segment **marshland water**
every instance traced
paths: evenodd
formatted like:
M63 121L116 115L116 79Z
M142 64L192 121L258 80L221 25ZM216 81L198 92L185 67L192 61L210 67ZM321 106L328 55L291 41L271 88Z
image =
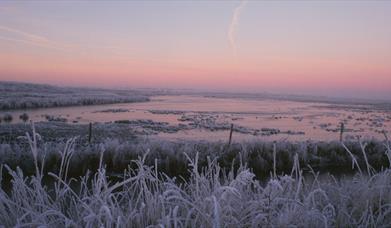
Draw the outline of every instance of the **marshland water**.
M233 140L240 141L258 139L265 141L283 140L296 141L304 141L308 140L325 141L339 140L340 135L341 123L343 123L343 137L348 140L360 136L369 139L383 139L382 130L391 130L391 111L386 109L381 110L372 108L367 105L352 104L346 105L310 102L302 102L272 99L248 98L227 98L209 97L198 95L168 95L166 96L152 96L148 102L126 103L102 105L63 107L6 111L1 111L0 116L11 115L12 119L11 123L23 123L21 115L26 113L31 121L38 122L63 122L73 125L93 123L120 125L147 137L171 140L202 140L213 141L226 140L233 124ZM8 123L3 120L2 126Z

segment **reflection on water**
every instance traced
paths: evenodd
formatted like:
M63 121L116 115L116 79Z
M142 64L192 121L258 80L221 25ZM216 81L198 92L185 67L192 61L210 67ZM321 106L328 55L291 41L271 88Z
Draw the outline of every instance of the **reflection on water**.
M273 100L218 98L195 96L153 96L150 102L91 106L66 107L7 112L13 116L13 123L23 121L18 117L26 112L33 121L65 121L69 123L112 122L122 120L150 120L154 122L146 122L150 125L157 121L165 127L177 127L177 131L161 131L155 136L170 139L185 139L196 140L200 139L211 140L227 139L230 123L234 123L234 140L248 140L260 138L264 140L278 140L282 139L293 140L333 140L339 138L340 123L343 122L345 127L345 137L352 137L357 136L382 138L381 130L391 130L391 113L387 111L368 111L368 107L354 106L344 106L340 108L324 104ZM4 116L6 112L1 112L0 116ZM140 121L141 126L146 121Z

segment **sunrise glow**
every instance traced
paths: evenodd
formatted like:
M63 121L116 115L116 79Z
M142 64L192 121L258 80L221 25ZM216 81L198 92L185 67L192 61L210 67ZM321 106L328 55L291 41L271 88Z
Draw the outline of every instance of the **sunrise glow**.
M362 1L318 1L287 2L257 1L166 1L162 2L120 1L113 4L106 2L46 2L8 1L0 3L0 80L46 83L58 85L116 87L191 88L195 89L308 94L391 98L391 26L391 2L385 1L368 2Z

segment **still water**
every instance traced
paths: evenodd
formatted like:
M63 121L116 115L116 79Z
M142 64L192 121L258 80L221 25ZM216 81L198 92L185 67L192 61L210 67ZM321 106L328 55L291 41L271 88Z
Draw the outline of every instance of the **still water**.
M234 128L240 129L234 132L234 140L250 140L254 139L271 140L334 140L339 139L341 122L344 123L344 138L353 138L359 135L366 138L383 138L382 130L391 130L391 111L375 111L359 105L342 106L318 103L298 102L277 100L255 99L215 98L211 97L179 95L177 96L160 96L152 97L150 102L89 106L61 107L41 109L0 112L0 117L9 112L13 117L12 123L22 122L19 116L24 113L28 114L31 120L36 122L43 121L65 121L71 124L83 124L93 122L108 123L123 120L153 120L148 124L161 123L166 124L165 127L179 127L179 130L172 132L163 131L150 136L176 140L219 140L228 138L230 125L234 123ZM141 122L139 128L143 127Z

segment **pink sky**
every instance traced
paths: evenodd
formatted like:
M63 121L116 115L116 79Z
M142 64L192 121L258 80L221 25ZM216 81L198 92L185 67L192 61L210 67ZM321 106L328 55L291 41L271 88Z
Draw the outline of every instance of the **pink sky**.
M226 2L99 2L92 4L85 2L0 2L0 80L20 81L79 86L193 88L197 89L288 93L377 98L391 98L391 26L391 2L265 2L251 1L244 3L232 1Z

